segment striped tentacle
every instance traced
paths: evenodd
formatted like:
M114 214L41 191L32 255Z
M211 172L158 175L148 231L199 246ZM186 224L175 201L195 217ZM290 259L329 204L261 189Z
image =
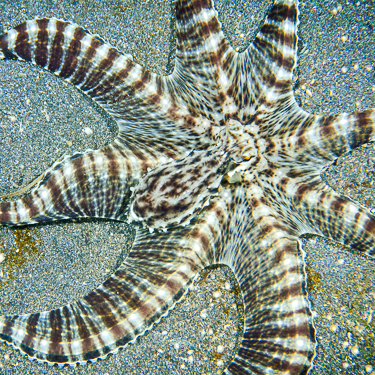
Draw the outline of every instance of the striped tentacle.
M0 317L0 339L9 343L33 359L52 364L67 364L74 365L105 358L108 354L117 352L118 348L123 347L147 330L171 309L183 296L199 271L208 264L208 254L212 244L207 239L207 234L202 232L197 225L182 230L172 230L165 234L150 234L148 230L138 232L132 249L127 259L114 274L98 288L83 298L64 307L47 312L11 317Z
M316 185L312 184L299 184L288 190L291 194L290 199L294 206L296 211L307 228L303 233L311 233L321 235L365 253L371 256L375 256L375 220L368 210L349 200L339 195L329 188L322 190L318 189Z
M277 136L272 142L281 144L281 152L285 152L292 159L310 163L319 163L319 169L323 168L326 163L361 145L375 140L375 113L373 109L365 111L326 116L312 115L299 108L294 98L292 76L293 70L296 64L298 15L297 8L294 1L286 2L282 0L275 3L263 26L254 41L244 53L248 54L250 62L246 63L242 62L245 71L251 67L251 80L244 79L242 85L237 84L234 91L243 94L246 81L250 81L254 88L255 95L245 95L246 100L254 96L258 99L252 104L249 112L251 121L260 127L262 136L269 138ZM237 71L233 75L233 83L244 75Z
M300 256L301 245L294 233L287 229L282 220L266 201L260 186L250 183L245 189L240 186L227 192L221 204L228 220L225 237L217 245L216 260L220 263L226 263L232 268L239 282L243 296L245 311L244 333L238 354L223 374L302 374L310 368L315 346L314 331L312 326L309 305L304 291L305 277L303 261Z
M352 247L371 256L375 255L375 220L367 209L339 195L321 180L319 173L319 168L312 169L294 168L292 163L289 172L285 169L265 170L262 176L262 190L267 192L267 198L287 226L292 229L296 235L309 234L321 235Z
M274 172L279 168L283 170L286 177L296 177L307 176L311 178L320 180L320 176L322 169L326 167L327 163L335 161L338 157L362 145L375 140L375 111L373 110L348 114L342 114L335 116L326 116L312 115L302 110L297 110L294 116L279 121L283 124L279 132L266 140L267 144L266 149L267 159L276 165Z
M260 126L262 135L269 137L288 127L288 124L298 120L301 112L294 98L292 77L297 60L297 49L298 9L294 0L286 1L275 1L273 8L267 17L264 25L255 39L250 49L252 62L256 67L257 74L255 78L260 90L259 97L259 106L255 115L252 120Z
M192 110L203 115L215 124L220 123L223 119L222 108L230 104L230 100L227 96L227 90L229 86L229 81L224 69L224 65L227 59L235 53L223 35L217 12L214 8L212 0L179 0L177 4L176 13L177 42L176 63L174 71L171 77L171 84Z
M247 257L243 255L235 270L244 299L245 311L245 323L243 339L238 353L224 374L301 374L306 373L311 366L314 353L315 342L309 306L306 300L303 285L305 276L302 270L302 262L299 257L297 249L301 246L298 240L289 235L281 229L279 225L273 225L269 223L265 225L266 237L260 232L246 238L247 245L242 245ZM250 266L251 271L247 272Z
M266 139L266 145L265 149L269 163L271 167L270 170L262 171L262 175L275 175L281 172L286 177L296 177L301 178L301 181L310 179L321 180L320 176L323 168L327 165L327 161L302 151L296 143L295 138L281 135L277 135Z
M316 115L304 116L303 121L296 122L288 126L288 132L285 136L284 143L288 148L288 154L293 158L303 161L314 161L322 166L328 162L332 162L338 157L360 146L369 142L375 141L375 110L371 109L363 112L344 113L339 115L322 116Z
M53 18L31 20L19 25L0 37L0 58L17 58L31 62L70 82L90 97L114 117L119 126L119 134L117 141L123 143L141 159L164 159L180 157L197 145L206 145L209 141L205 131L212 126L209 122L204 122L202 116L189 115L186 104L175 91L170 79L151 73L132 61L132 56L122 54L114 48L91 35L77 25Z
M271 131L279 126L277 119L272 118L281 109L281 116L287 114L288 109L298 108L293 95L292 73L296 64L298 11L294 0L286 1L281 0L275 2L262 27L254 40L244 52L229 59L226 68L231 85L228 92L233 97L238 110L236 114L241 122L253 121L261 124L264 132Z
M286 177L297 178L301 181L316 180L321 180L320 176L322 169L326 164L326 161L320 160L313 156L302 152L299 148L298 144L294 144L294 138L281 135L275 135L266 139L265 152L269 168L259 172L259 174L263 180L279 180L282 176ZM276 184L273 186L277 188Z
M125 151L115 143L96 151L87 152L67 157L46 172L44 178L30 194L15 201L9 202L0 202L0 223L8 225L21 225L63 219L82 217L96 217L118 219L124 218L125 210L131 193L130 186L134 184L134 180L140 177L152 165L139 162L129 152Z
M309 233L310 228L301 217L293 202L294 195L299 186L304 184L308 184L316 189L320 191L333 191L330 187L323 182L320 176L320 170L314 166L302 163L294 163L289 160L281 152L269 158L272 162L267 169L262 170L257 176L257 181L261 190L266 195L268 204L273 208L280 221L291 231L297 236L305 233Z

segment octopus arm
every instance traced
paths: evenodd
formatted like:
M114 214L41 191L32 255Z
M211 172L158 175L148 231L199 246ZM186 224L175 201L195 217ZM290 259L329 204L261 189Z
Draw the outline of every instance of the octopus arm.
M0 36L0 59L17 59L27 61L47 70L70 83L92 99L112 116L118 124L119 132L116 142L125 146L143 160L151 159L161 162L170 158L180 158L193 148L208 144L210 140L205 133L210 123L204 122L201 114L191 115L182 94L183 90L177 87L174 76L166 77L152 73L133 61L132 56L121 52L102 40L90 34L78 25L53 18L45 18L26 21ZM209 102L202 92L201 97L202 102Z
M115 273L99 287L81 299L63 307L51 311L10 317L0 316L0 339L10 344L31 358L40 362L62 366L66 364L74 365L106 358L108 354L115 353L149 329L172 309L176 303L184 296L199 271L209 263L205 256L208 245L200 240L199 224L183 230L171 230L166 234L150 234L148 230L138 231L135 241L128 257ZM202 249L201 253L197 252L198 245Z
M120 145L113 144L94 151L88 151L65 157L62 161L56 163L44 173L44 177L29 194L16 200L7 202L0 202L0 223L7 225L21 225L39 223L57 220L88 217L107 218L125 220L125 213L131 193L130 188L134 182L144 171L148 165L137 160L129 151L125 151Z
M305 290L306 278L302 256L302 246L294 231L288 228L283 219L264 197L263 193L255 183L244 188L240 185L235 188L228 186L216 200L213 211L221 218L223 232L227 235L218 238L216 246L215 262L227 264L233 271L239 283L244 305L244 325L243 334L238 353L223 374L253 374L282 373L298 374L306 372L311 366L315 350L315 340L310 309ZM234 210L230 209L234 205Z
M324 236L331 239L365 253L370 256L375 256L375 220L369 210L350 200L339 195L331 189L317 190L313 184L301 184L297 189L293 201L295 209L303 220L307 228L307 232Z
M360 112L345 113L337 115L322 116L318 115L310 115L301 112L298 121L293 124L285 124L285 136L282 143L289 156L297 160L314 162L322 168L328 163L334 161L339 157L356 148L367 143L375 141L375 109L371 109Z

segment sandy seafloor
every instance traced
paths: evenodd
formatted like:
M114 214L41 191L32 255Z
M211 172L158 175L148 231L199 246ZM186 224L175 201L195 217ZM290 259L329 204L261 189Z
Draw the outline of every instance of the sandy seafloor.
M187 298L154 328L125 349L103 361L72 369L68 367L61 369L31 362L4 344L0 343L0 375L25 374L220 374L236 352L242 328L242 314L234 277L228 268L221 267L202 272ZM62 154L108 144L116 136L116 124L99 108L69 84L34 66L16 61L0 61L0 194L12 192L27 184L40 174ZM0 227L0 252L7 254L0 266L0 315L42 311L60 306L83 296L106 279L127 255L135 230L125 224L98 220L81 222L63 222L50 225L29 227L20 231ZM300 4L300 47L299 64L296 74L296 96L303 108L311 112L327 114L375 107L375 5L373 1L305 1ZM309 296L315 316L318 344L313 374L375 374L375 261L322 238L310 237L303 240L307 266ZM22 21L36 17L56 17L74 21L126 53L131 53L136 61L153 71L165 74L173 66L174 50L174 6L168 1L105 0L101 2L85 0L68 1L0 0L0 31L4 31ZM337 164L328 168L324 175L327 182L339 192L375 211L375 144L364 146L341 158ZM224 28L233 45L241 50L251 41L270 7L272 1L268 0L257 5L248 0L230 1L216 1ZM217 345L225 346L224 356L216 353ZM92 128L93 135L89 136L82 130L86 127Z

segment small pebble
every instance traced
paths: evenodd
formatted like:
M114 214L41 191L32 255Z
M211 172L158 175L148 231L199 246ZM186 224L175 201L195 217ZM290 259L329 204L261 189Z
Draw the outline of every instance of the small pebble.
M2 253L0 253L0 263L4 261L5 259L5 255Z
M370 365L366 365L365 367L365 371L368 373L371 373L373 369L374 368Z
M186 353L191 356L194 352L194 350L190 350Z
M343 66L341 69L341 70L344 74L347 73L348 69L346 66Z
M342 42L345 43L347 40L348 39L347 36L346 37L345 35L341 37Z
M222 295L221 291L216 291L213 293L213 297L216 299L220 298L221 294Z
M224 346L222 345L218 345L217 348L217 353L223 353L224 351Z
M204 319L208 318L207 317L207 310L205 309L201 311L200 316Z
M344 349L348 347L349 347L349 342L348 341L344 341L342 344L342 345Z
M367 320L367 324L370 324L372 322L373 316L373 312L374 311L370 310Z
M346 369L351 365L347 362L344 362L342 365L343 368Z
M354 64L353 68L355 71L359 69L359 65L358 64Z
M332 325L331 324L330 329L332 332L336 332L338 328L337 325Z
M92 135L93 134L93 130L89 127L84 127L83 130L84 133L88 136Z
M351 353L354 355L358 355L359 354L359 350L357 345L354 345L351 349Z
M219 367L223 366L224 363L223 362L220 358L217 362L217 366Z

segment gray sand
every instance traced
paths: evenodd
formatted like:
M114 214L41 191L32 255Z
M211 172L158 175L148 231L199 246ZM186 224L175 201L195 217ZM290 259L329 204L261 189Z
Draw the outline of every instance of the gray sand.
M30 362L5 344L0 344L0 374L220 374L235 353L242 326L242 315L235 290L236 284L230 269L223 267L203 272L186 299L155 327L125 349L103 361L74 369L51 367ZM116 124L104 112L67 83L31 65L12 61L0 61L0 195L12 192L29 183L63 154L109 144L116 134ZM98 220L33 226L22 232L0 227L0 252L12 251L12 264L1 263L0 314L15 314L40 311L58 307L81 297L104 281L127 255L135 229L124 224ZM349 2L307 1L300 5L300 51L296 95L303 108L311 112L327 114L375 107L374 52L375 4L369 1ZM372 372L368 366L375 366L375 317L370 321L371 311L375 310L375 262L322 238L312 237L303 240L309 278L309 291L319 343L313 374L362 374ZM107 0L101 3L85 0L67 1L2 0L0 16L0 32L34 17L56 17L74 21L126 53L131 53L135 60L155 72L166 73L173 66L174 48L173 23L174 9L170 2ZM375 210L375 146L367 145L342 158L336 166L332 166L323 174L326 181L339 192ZM251 40L271 5L269 0L258 6L244 0L234 2L216 1L224 28L234 46L243 49ZM217 345L225 346L224 357L216 353ZM88 137L83 130L86 126L93 130L93 135Z

